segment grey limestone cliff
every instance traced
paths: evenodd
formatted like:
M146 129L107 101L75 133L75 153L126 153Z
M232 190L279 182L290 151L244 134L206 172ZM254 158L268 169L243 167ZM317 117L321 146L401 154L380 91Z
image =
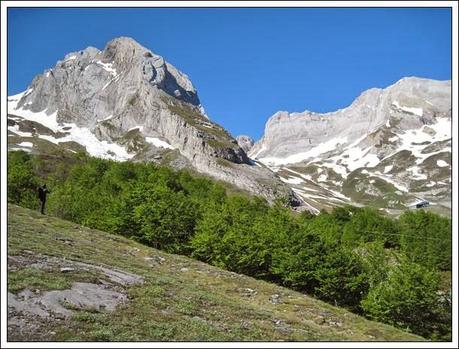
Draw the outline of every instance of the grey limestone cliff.
M333 112L323 114L307 111L299 113L277 112L266 123L264 135L250 151L250 155L258 158L273 157L283 157L309 150L332 139L341 139L340 145L350 144L355 141L386 125L392 130L401 130L416 129L422 126L435 123L437 118L444 117L451 117L451 81L439 81L412 77L402 79L393 85L385 89L373 88L362 93L349 107Z
M410 77L402 79L385 89L374 88L364 92L348 107L337 111L323 114L307 111L300 113L277 112L267 121L263 137L248 152L249 156L274 170L305 202L316 210L349 203L370 205L400 213L416 200L425 199L432 203L432 208L447 215L451 207L451 126L452 122L451 103L451 82Z

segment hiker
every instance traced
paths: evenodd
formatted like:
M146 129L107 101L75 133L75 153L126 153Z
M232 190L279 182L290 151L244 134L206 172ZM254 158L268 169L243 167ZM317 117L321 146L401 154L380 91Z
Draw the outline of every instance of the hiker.
M46 201L46 195L51 192L47 189L46 184L44 184L38 188L38 196L41 202L41 214L44 214L44 210Z

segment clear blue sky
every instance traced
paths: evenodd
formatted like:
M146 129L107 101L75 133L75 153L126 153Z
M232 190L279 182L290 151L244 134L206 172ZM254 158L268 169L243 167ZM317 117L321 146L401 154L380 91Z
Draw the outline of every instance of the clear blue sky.
M416 76L444 80L451 79L451 13L449 9L312 9L121 9L8 9L8 95L25 90L35 75L52 66L67 53L91 46L102 49L110 39L120 36L130 36L177 67L188 75L198 90L201 101L212 119L225 127L234 135L247 134L257 139L262 135L266 119L278 110L328 112L347 106L363 91L372 87L385 87L406 76Z

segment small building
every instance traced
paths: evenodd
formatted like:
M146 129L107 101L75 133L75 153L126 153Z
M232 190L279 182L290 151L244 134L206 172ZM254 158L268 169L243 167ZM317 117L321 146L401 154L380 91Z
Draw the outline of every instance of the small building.
M430 206L430 202L426 200L420 200L417 202L413 203L407 206L410 207L412 209L417 209L426 207Z

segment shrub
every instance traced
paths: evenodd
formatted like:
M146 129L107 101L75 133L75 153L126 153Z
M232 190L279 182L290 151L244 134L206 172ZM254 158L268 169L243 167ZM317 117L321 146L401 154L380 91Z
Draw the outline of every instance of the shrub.
M387 279L371 290L362 302L362 307L366 315L375 320L384 322L400 328L406 328L413 332L422 336L429 337L433 336L440 337L448 336L447 330L448 324L441 326L442 321L438 321L445 316L445 310L441 305L438 291L439 275L435 272L427 269L419 264L406 262L392 269Z
M400 218L401 232L401 249L408 257L412 261L431 269L445 270L451 270L452 252L452 235L451 220L423 210L405 212Z
M39 208L39 201L37 195L37 191L40 184L38 178L33 171L33 166L30 155L23 151L16 151L12 152L9 152L8 160L7 183L8 202L14 203L26 207L34 209Z
M368 208L363 208L354 213L351 219L346 222L344 226L342 240L349 245L357 245L363 242L382 241L386 247L394 247L399 246L399 233L398 228L395 222L389 218L384 217L374 209Z

